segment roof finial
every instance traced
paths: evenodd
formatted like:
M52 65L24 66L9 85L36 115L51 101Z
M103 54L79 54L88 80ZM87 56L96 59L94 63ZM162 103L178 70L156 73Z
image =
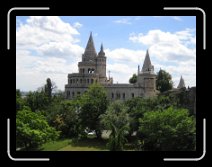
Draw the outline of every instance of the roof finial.
M100 51L104 52L103 51L103 43L101 43L101 46Z
M99 51L98 56L102 57L103 56L104 58L105 54L103 47L103 44L101 42L100 53Z

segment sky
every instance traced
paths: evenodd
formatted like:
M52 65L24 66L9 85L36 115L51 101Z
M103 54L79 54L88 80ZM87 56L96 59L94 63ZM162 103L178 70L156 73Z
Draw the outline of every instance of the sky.
M16 16L16 88L22 91L34 91L45 84L47 78L50 78L57 86L59 90L64 90L64 85L67 84L67 77L69 73L74 73L78 72L78 62L81 61L81 57L84 52L90 33L92 31L95 47L98 54L102 42L107 59L107 77L110 70L110 76L113 77L114 83L128 83L130 77L137 72L138 65L142 68L147 49L148 49L151 61L154 66L155 73L162 69L170 73L175 87L179 84L181 74L185 81L185 85L191 87L196 85L196 16Z

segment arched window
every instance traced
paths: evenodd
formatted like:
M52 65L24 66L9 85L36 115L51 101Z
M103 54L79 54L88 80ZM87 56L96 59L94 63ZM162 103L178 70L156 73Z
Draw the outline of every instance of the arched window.
M91 80L91 84L92 84L94 80L92 78Z
M111 94L112 98L113 100L114 98L114 93Z
M75 94L76 93L72 92L72 98L74 98Z
M132 98L134 98L134 93L132 93Z
M80 79L80 83L82 83L82 79Z
M89 79L87 79L87 83L89 84Z

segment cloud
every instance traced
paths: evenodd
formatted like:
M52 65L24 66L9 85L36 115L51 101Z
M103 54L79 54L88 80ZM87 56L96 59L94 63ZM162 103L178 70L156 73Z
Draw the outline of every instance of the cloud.
M67 41L72 44L76 43L80 40L74 36L79 35L79 32L73 27L69 24L62 21L59 17L53 16L31 16L27 19L26 24L22 24L17 28L16 33L16 45L17 49L32 49L36 51L41 46L50 42L58 42Z
M121 18L123 19L115 20L114 23L121 24L126 24L128 25L133 24L131 23L129 18Z
M113 79L114 83L129 83L129 78L134 74L132 73L137 73L137 67L136 65L128 64L117 63L109 64L108 62L107 69L109 72L110 70L110 76L114 78Z
M63 90L64 86L67 82L67 78L68 72L76 72L78 68L76 63L70 63L66 60L62 58L52 57L44 57L32 56L30 52L23 50L18 50L17 53L18 57L16 57L16 87L26 91L31 90L35 90L39 87L43 86L45 83L46 79L50 77L56 84L58 88Z
M112 76L114 80L114 83L128 83L130 77L135 73L137 73L137 67L138 65L142 66L145 57L146 51L142 50L133 50L125 48L118 48L113 50L107 49L106 48L105 53L107 57L107 71L109 71L111 72L110 76Z
M78 29L82 27L83 25L81 23L77 22L75 22L73 26Z
M168 16L170 17L164 16L151 16L154 18L163 19L164 18L168 18L178 21L183 21L181 17L177 16Z
M16 82L17 88L27 91L30 90L35 90L39 87L44 85L46 78L50 77L55 82L59 89L64 90L64 86L67 82L67 74L73 72L77 72L77 62L81 59L81 55L85 49L78 45L77 45L79 33L75 27L65 22L58 17L52 16L32 16L27 19L26 23L18 24L16 32ZM78 22L75 26L79 27Z
M149 30L146 34L140 33L136 34L132 32L129 37L129 40L135 43L140 43L140 44L148 47L150 51L150 58L154 61L153 65L155 65L155 69L157 72L160 68L164 69L172 75L176 87L182 74L187 85L194 86L196 85L196 40L195 29L186 29L181 31L173 32L165 32L161 30Z
M135 43L140 43L147 46L152 50L154 54L157 54L159 60L176 61L182 61L190 59L192 59L197 56L196 55L195 45L196 37L194 33L194 30L190 29L184 29L186 30L176 32L174 33L168 32L164 32L160 30L150 30L147 34L139 33L140 34L131 33L129 39L130 40Z
M109 59L113 61L113 62L126 63L126 62L131 63L137 63L143 60L144 60L144 55L146 51L140 50L133 50L125 48L119 48L112 50L106 49L105 52L108 58Z
M182 21L182 19L181 18L177 16L173 16L172 18L177 21Z

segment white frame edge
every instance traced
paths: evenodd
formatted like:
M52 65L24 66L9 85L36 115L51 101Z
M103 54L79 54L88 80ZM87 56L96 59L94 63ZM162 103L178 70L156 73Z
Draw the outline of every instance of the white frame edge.
M7 154L10 160L15 161L50 161L50 158L15 158L11 156L10 151L10 120L8 117L7 122Z
M10 50L10 15L12 11L17 10L50 10L50 8L48 7L14 7L10 9L7 14L7 50Z
M167 10L197 10L202 12L203 16L203 50L206 50L206 13L202 8L196 7L165 7L162 9Z
M165 158L162 160L167 161L199 161L203 159L205 157L206 153L206 118L204 118L203 121L203 154L198 158Z

